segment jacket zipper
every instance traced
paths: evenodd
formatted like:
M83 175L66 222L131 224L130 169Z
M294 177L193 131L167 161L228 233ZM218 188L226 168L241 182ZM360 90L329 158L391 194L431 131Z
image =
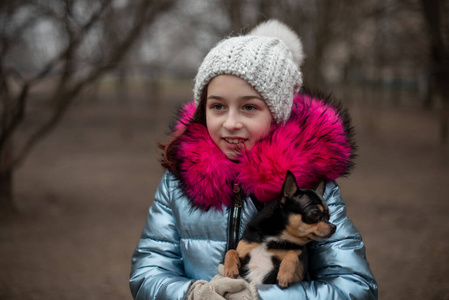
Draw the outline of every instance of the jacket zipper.
M240 222L242 203L242 199L240 186L237 184L233 184L234 199L233 204L231 207L229 224L228 241L228 247L227 251L232 249L236 249L239 238L239 232Z

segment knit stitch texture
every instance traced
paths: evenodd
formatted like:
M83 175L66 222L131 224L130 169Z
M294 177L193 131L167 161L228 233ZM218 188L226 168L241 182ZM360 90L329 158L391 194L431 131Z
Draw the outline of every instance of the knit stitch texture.
M280 22L272 20L256 27L255 35L250 35L229 38L220 42L208 53L200 67L195 79L194 98L197 105L206 86L214 77L225 74L237 76L246 81L261 95L271 112L276 123L285 123L290 115L294 96L299 90L302 84L302 76L298 63L302 62L302 47L299 39L290 29ZM300 52L295 56L283 40L270 36L262 36L267 32L271 34L274 25L277 32L281 32L280 36L294 36L290 39L295 45L295 53Z

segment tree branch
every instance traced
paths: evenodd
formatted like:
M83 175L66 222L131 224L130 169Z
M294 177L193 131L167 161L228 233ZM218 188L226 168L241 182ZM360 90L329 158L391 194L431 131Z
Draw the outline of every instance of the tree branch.
M56 56L42 68L41 72L40 72L31 79L29 81L30 85L31 84L43 78L48 75L59 62L73 49L79 45L85 36L96 22L97 22L106 9L110 6L112 1L106 0L101 2L103 3L100 8L97 12L93 14L89 21L82 27L80 32L77 37L73 39L72 43L67 46L60 54Z
M77 96L87 84L94 81L107 70L113 68L124 56L136 40L143 29L147 25L153 20L156 15L168 9L174 4L175 0L169 0L165 1L156 1L152 2L144 1L141 7L136 8L137 17L134 24L126 36L126 38L121 41L119 45L114 48L115 50L105 62L92 71L85 77L72 84L72 88L58 89L52 98L54 101L58 101L58 105L55 110L50 119L46 122L33 133L29 137L12 162L12 168L16 167L22 163L36 143L44 136L51 131L56 124L61 120L67 109L73 102ZM152 6L148 5L151 3L155 5Z
M28 97L29 86L28 83L24 82L20 74L13 69L9 71L23 82L20 94L19 94L16 99L17 104L10 113L7 102L4 108L5 109L3 117L0 139L0 149L2 149L12 135L17 126L23 121L26 104L26 101ZM2 85L7 94L7 75L2 74ZM9 97L8 93L5 97L5 102ZM9 119L7 116L12 113L12 117Z

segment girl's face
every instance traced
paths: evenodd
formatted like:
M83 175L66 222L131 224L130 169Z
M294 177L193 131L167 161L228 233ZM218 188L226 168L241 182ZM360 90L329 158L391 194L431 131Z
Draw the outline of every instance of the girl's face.
M237 158L240 149L251 149L255 143L269 133L271 124L273 120L270 110L260 95L254 88L241 78L230 75L219 75L211 80L207 88L206 113L206 121L208 132L214 142L222 152L224 152L229 159Z

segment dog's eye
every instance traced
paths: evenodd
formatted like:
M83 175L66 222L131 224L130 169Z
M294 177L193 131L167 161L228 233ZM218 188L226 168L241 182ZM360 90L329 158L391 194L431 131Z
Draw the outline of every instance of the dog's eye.
M309 217L313 220L318 221L319 218L320 220L321 214L319 211L312 211L311 213L310 211Z

